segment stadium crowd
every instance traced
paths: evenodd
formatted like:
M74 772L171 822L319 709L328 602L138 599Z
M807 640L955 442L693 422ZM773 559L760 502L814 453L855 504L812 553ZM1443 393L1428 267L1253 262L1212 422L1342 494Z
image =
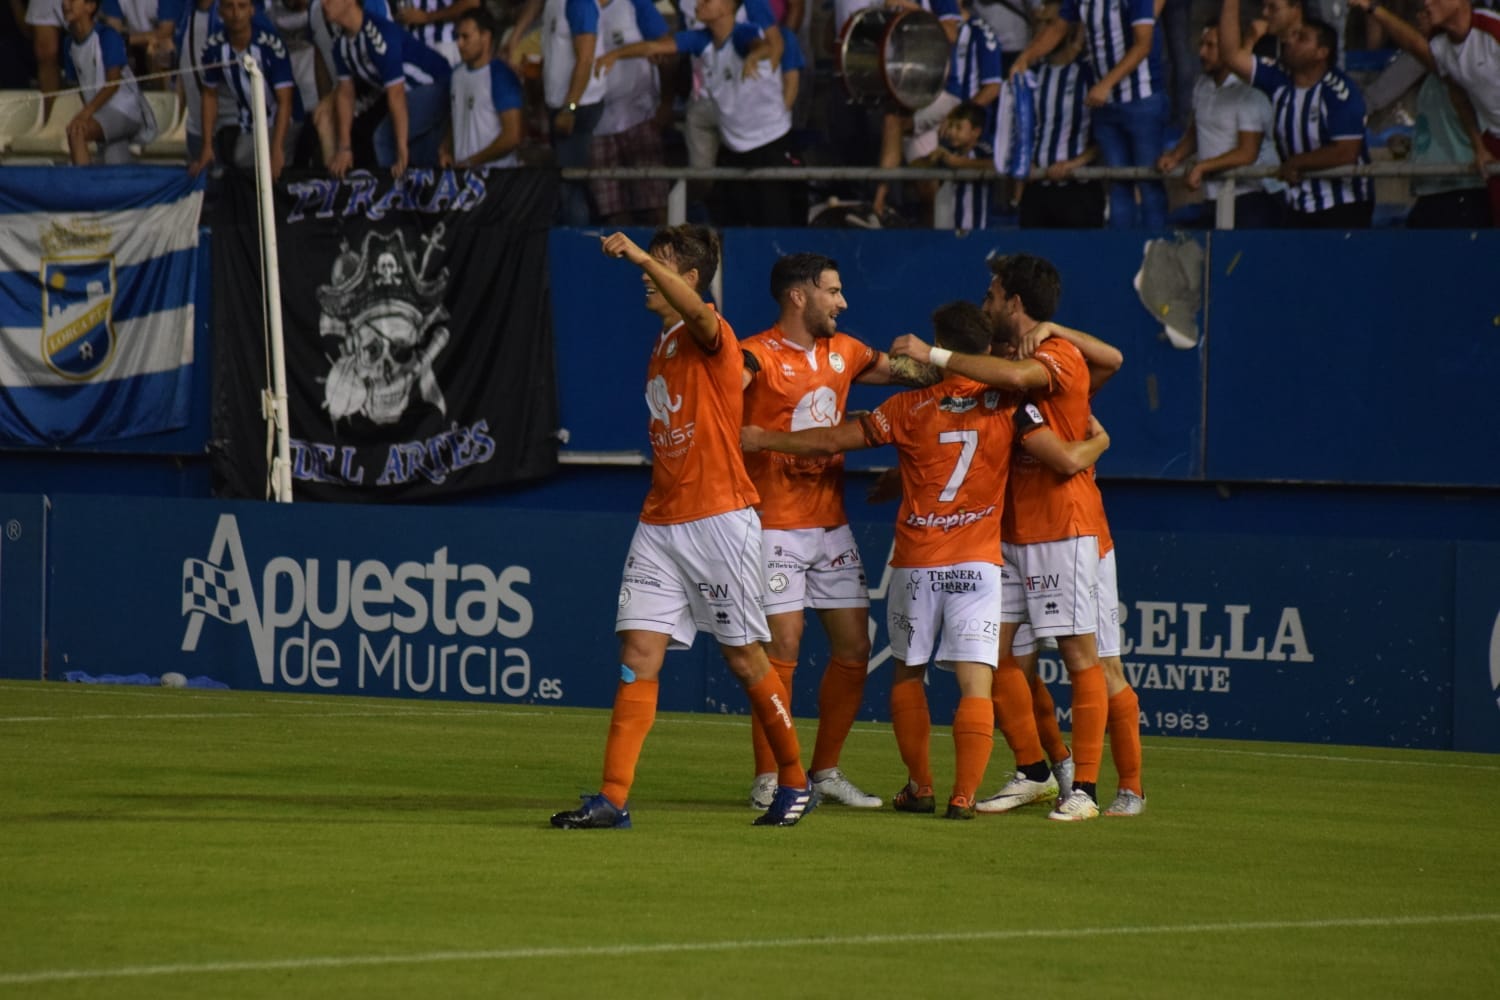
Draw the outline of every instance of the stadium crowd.
M1226 169L1259 165L1275 175L1234 182L1237 226L1367 226L1374 220L1377 194L1371 178L1318 178L1320 169L1370 163L1372 151L1464 166L1451 176L1417 178L1411 225L1491 225L1500 206L1500 179L1484 173L1500 154L1500 16L1470 0L1270 0L1247 11L1237 0L427 0L5 0L4 15L32 37L29 52L10 31L7 88L80 86L83 100L63 128L72 162L127 162L161 137L147 90L178 88L186 114L182 156L193 170L251 161L249 81L237 58L248 51L266 68L275 173L290 165L330 170L516 166L551 162L565 167L922 165L953 168L952 181L888 184L779 182L693 184L692 211L716 225L934 225L941 228L1208 226ZM847 28L862 18L905 18L937 38L947 66L929 67L942 85L915 110L861 89L855 101L836 71L840 56L864 36ZM664 221L668 187L662 180L598 179L565 185L559 223L650 223ZM1085 165L1154 169L1170 180L1081 181L1073 174Z

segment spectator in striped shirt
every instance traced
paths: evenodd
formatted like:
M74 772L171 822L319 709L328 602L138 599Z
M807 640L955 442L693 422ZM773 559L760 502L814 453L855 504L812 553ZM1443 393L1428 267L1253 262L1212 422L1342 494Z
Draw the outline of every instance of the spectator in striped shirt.
M1374 209L1373 183L1367 177L1307 178L1303 173L1370 162L1365 143L1365 105L1362 93L1352 80L1334 65L1338 47L1334 30L1324 22L1309 19L1283 42L1281 62L1251 56L1241 47L1239 0L1225 0L1219 24L1221 47L1233 71L1272 98L1274 134L1281 163L1280 178L1288 183L1286 224L1293 228L1368 228Z
M451 68L442 57L404 32L393 22L366 13L356 0L323 0L323 9L329 21L342 29L334 49L339 83L336 100L336 131L339 146L327 168L336 177L342 178L354 164L350 145L355 103L355 81L386 94L388 117L375 129L374 144L378 164L391 170L392 177L400 177L408 166L436 167L447 118Z
M913 165L947 167L976 172L972 180L945 180L938 186L933 203L933 228L942 230L971 231L989 228L992 220L990 203L992 178L989 174L993 158L993 148L984 136L990 119L987 109L967 100L954 108L941 126L938 148L923 158L913 161Z
M459 20L465 12L481 8L481 0L407 0L395 11L395 20L405 28L410 35L444 57L452 68L459 66L463 61L457 42L456 32Z
M1105 166L1154 166L1165 147L1164 133L1169 109L1164 89L1165 76L1153 0L1063 0L1060 19L1038 33L1010 69L1012 77L1060 44L1070 23L1084 24L1087 57L1096 81L1084 97L1092 112L1093 137ZM1112 182L1109 187L1110 228L1163 228L1166 223L1166 193L1160 181Z
M1080 25L1069 26L1062 42L1031 72L1035 80L1033 91L1036 116L1036 139L1034 147L1034 166L1047 172L1047 180L1027 182L1021 194L1019 220L1021 228L1101 228L1104 223L1105 194L1101 182L1071 180L1074 171L1096 159L1098 150L1091 140L1089 108L1084 99L1094 80L1083 54L1083 33ZM1058 6L1050 3L1038 16L1038 32L1058 19Z

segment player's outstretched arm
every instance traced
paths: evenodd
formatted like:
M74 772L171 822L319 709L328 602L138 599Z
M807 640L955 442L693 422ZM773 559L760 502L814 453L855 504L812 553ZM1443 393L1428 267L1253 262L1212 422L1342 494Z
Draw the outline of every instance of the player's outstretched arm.
M719 337L719 323L716 311L703 300L696 287L670 265L646 252L625 235L618 232L602 238L601 248L607 256L625 259L639 267L646 273L664 299L683 320L691 336L707 351L717 350ZM696 275L696 270L689 270L690 274Z
M1046 367L1034 359L1012 361L988 355L976 355L962 354L930 346L914 335L905 334L895 340L890 351L892 357L910 357L919 362L930 364L981 383L1017 392L1049 388L1051 381Z
M1031 358L1044 341L1055 336L1068 341L1076 347L1083 356L1090 372L1090 393L1095 392L1122 367L1124 358L1122 352L1118 348L1087 333L1052 322L1046 321L1038 324L1022 336L1017 352L1019 359Z
M880 351L877 361L854 380L860 384L881 385L897 384L920 389L935 384L943 378L942 371L931 364L925 364L909 357L895 357Z
M830 427L821 427L793 432L773 431L753 425L741 427L741 442L745 452L773 451L804 456L826 456L871 447L859 422L853 421Z

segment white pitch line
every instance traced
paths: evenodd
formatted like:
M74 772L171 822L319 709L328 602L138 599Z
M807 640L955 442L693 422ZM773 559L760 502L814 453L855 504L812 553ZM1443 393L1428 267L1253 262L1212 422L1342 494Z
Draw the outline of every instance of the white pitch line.
M187 964L129 966L101 969L61 969L0 973L0 985L25 985L50 982L230 973L479 962L501 962L535 959L567 959L783 949L1039 940L1061 940L1137 936L1232 934L1285 930L1388 929L1404 927L1500 922L1500 912L1486 913L1415 916L1336 918L1294 921L1253 921L1191 924L833 936L814 937L519 948L378 955L332 956Z

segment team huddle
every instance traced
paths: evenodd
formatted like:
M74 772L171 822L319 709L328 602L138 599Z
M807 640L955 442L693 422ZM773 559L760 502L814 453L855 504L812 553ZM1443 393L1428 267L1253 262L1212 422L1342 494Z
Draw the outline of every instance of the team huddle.
M870 653L866 575L843 508L843 452L889 445L897 449L900 495L887 617L892 658L891 720L908 779L891 803L899 812L936 813L925 680L929 664L954 674L961 695L952 725L956 768L944 816L957 820L1052 800L1051 820L1086 820L1100 815L1097 785L1107 730L1120 785L1106 815L1133 816L1144 811L1138 703L1122 672L1113 547L1092 468L1110 440L1090 411L1090 397L1121 366L1122 355L1106 342L1050 322L1062 289L1055 266L1023 253L990 258L991 281L983 304L951 302L933 312L934 345L907 334L882 353L837 330L837 317L846 307L836 261L810 252L783 256L772 268L770 289L780 311L775 326L742 342L705 296L719 266L718 238L702 226L660 228L645 250L620 233L603 238L603 251L642 268L646 307L663 321L647 371L653 480L625 564L616 623L621 664L599 792L550 820L559 828L628 828L634 770L656 712L660 670L667 650L688 648L698 630L711 632L752 705L755 825L791 826L821 801L877 809L884 801L858 788L839 768L840 754L862 700ZM817 736L809 768L804 769L789 699L807 608L815 610L832 652L820 686ZM1036 669L1039 645L1055 641L1072 687L1072 748L1063 740L1052 700ZM1016 758L1015 772L994 795L978 799L998 727ZM853 383L908 385L869 413L845 420L847 394Z

